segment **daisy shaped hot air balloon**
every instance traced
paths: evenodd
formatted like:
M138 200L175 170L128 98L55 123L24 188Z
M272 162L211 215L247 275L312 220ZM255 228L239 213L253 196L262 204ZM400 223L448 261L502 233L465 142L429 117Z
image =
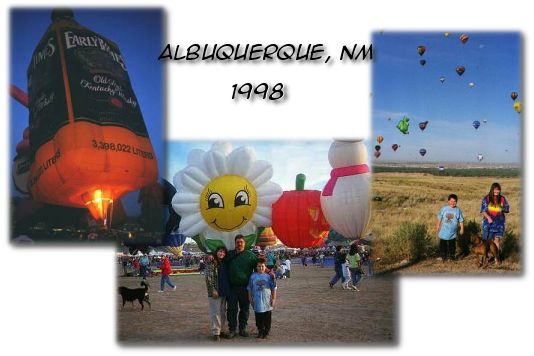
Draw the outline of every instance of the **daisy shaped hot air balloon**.
M194 239L202 250L210 252L223 245L230 249L235 249L234 238L239 234L245 237L247 249L255 243L259 227L271 226L272 204L282 195L282 189L278 184L271 182L273 171L271 163L263 160L256 160L255 151L250 147L240 147L232 151L228 144L214 144L209 151L192 150L188 157L188 166L175 175L174 182L177 192L172 201L173 208L181 217L179 232Z

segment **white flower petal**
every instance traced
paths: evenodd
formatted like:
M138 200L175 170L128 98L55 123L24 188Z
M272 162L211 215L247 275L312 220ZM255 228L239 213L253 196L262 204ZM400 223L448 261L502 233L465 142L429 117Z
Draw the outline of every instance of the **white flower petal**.
M252 222L258 226L269 227L272 225L271 213L271 209L269 208L260 208L258 207L255 212L252 218Z
M283 192L282 187L277 184L273 182L267 182L256 189L258 200L258 206L269 207L275 202L279 199Z
M248 176L247 174L252 166L252 165L255 160L255 151L250 147L243 146L236 149L227 157L227 161L228 173L242 176L246 178Z
M186 216L182 216L179 227L179 231L184 235L190 237L195 236L201 233L205 229L207 225L199 212L197 213Z
M214 142L212 145L211 150L221 152L224 156L228 156L232 150L232 144L231 144L227 142L217 141L219 142Z
M216 177L227 174L226 158L222 152L216 151L208 151L204 157L204 162L206 169L205 173L209 176L210 180Z
M182 191L184 192L177 193L173 198L172 204L182 204L199 203L200 201L200 196L198 193L194 193L188 192Z
M264 160L259 160L254 162L246 177L253 185L254 187L258 187L267 182L272 178L273 174L273 170L272 165L268 162Z
M184 187L185 188L190 190L194 192L200 193L209 182L210 180L203 171L196 167L190 166L183 170L181 177L181 181Z

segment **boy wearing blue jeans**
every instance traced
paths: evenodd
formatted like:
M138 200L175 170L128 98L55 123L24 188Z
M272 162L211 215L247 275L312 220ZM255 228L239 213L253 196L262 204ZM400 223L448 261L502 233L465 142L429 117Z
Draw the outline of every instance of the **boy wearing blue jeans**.
M464 218L461 210L457 205L458 197L454 194L450 194L448 197L448 203L441 208L437 216L438 220L437 223L436 230L440 239L440 255L443 260L449 258L453 260L456 259L456 240L458 229L458 225L460 225L460 235L463 235L464 231L464 223L463 225Z

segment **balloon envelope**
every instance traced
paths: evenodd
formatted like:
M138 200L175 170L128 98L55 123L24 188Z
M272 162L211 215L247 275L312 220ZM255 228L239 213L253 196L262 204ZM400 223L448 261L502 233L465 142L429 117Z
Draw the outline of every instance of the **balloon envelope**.
M442 84L443 84L446 79L445 76L441 76L439 79Z
M518 93L514 91L514 92L511 93L511 96L512 100L516 100L518 96Z
M326 219L334 230L351 240L359 238L367 234L371 213L370 209L371 203L371 174L368 170L355 171L351 174L338 177L335 181L332 191L328 191L324 188L321 197L321 206ZM354 145L365 151L365 146L360 142L354 142ZM354 162L359 167L363 168L365 162ZM331 176L335 177L335 171L331 171ZM351 169L355 167L342 167L345 169ZM328 182L325 188L329 186Z
M519 113L521 112L521 102L517 101L515 101L513 106L515 111Z
M483 155L482 154L478 154L477 157L477 158L479 162L483 160Z
M409 120L411 120L407 117L405 116L397 123L396 127L404 134L408 134L409 126Z
M424 59L422 59L418 62L423 66L426 64L426 60Z
M473 121L472 126L476 129L478 129L480 125L480 122L478 120L474 120L476 121Z
M419 129L420 127L421 131L424 131L426 128L428 124L428 121L423 121L425 122L420 122L419 125Z
M419 150L420 155L423 156L427 153L427 150L423 148Z
M394 151L396 151L399 147L399 145L398 144L394 144L391 146Z
M417 51L421 57L425 52L426 50L426 47L424 46L418 46L417 49Z
M377 136L377 137L376 139L379 144L380 144L382 143L384 138L382 137L384 136Z
M464 44L468 41L469 37L467 34L463 34L460 36L460 40L462 44Z
M465 71L465 67L463 66L458 66L457 68L456 66L456 71L459 76L463 75L463 74Z
M380 157L381 153L380 151L375 151L374 154L375 157L378 158Z

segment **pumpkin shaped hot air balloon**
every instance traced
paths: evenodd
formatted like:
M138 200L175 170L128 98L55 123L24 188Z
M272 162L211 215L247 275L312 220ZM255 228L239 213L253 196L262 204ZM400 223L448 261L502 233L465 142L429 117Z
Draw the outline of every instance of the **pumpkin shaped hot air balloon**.
M333 229L348 239L353 240L363 237L368 233L368 228L371 215L371 175L367 163L367 150L362 141L334 141L330 146L328 159L332 167L331 177L323 189L321 196L321 206L324 214Z
M296 178L296 190L290 191L284 191L281 197L272 205L272 229L280 241L288 247L295 248L306 248L317 247L322 245L326 237L325 230L327 233L330 227L324 216L322 211L320 198L321 192L317 190L304 190L305 174L298 174Z
M78 24L71 10L55 10L52 14L52 22L36 47L27 70L28 80L31 148L32 162L29 175L28 186L34 199L53 204L75 207L87 207L94 218L106 224L109 206L124 194L152 183L157 179L157 161L143 119L139 104L131 86L125 62L117 45L106 38Z

